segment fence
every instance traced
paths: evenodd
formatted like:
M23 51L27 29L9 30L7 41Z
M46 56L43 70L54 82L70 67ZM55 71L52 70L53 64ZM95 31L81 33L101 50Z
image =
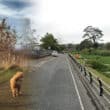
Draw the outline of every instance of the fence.
M104 99L106 100L109 105L110 105L110 86L100 79L98 79L96 75L94 75L90 70L89 72L88 68L83 65L81 65L70 53L69 55L74 62L78 68L81 74L79 75L82 75L85 80L90 84L90 87L91 85L94 89L95 90L101 95L100 92L103 92L102 94ZM103 88L103 91L102 90Z

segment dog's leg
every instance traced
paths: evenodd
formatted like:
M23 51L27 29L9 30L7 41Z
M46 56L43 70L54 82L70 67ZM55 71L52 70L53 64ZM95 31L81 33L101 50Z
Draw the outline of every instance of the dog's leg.
M17 96L21 95L21 85L17 85Z
M16 97L16 88L13 88L12 91L12 96L15 97Z

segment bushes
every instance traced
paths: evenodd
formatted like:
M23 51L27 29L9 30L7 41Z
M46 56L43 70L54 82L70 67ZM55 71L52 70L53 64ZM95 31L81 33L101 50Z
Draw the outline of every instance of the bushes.
M107 72L110 71L110 68L106 65L105 65L102 63L98 61L94 60L90 60L86 62L88 63L86 64L90 64L88 65L90 66L94 69L95 69L103 74L108 77L110 77L110 73Z
M85 62L86 65L91 67L96 70L100 72L98 73L100 73L110 78L110 51L106 50L100 50L96 49L96 50L92 48L88 49L90 48L86 49L82 49L84 50L80 51L80 54L82 57L81 61L82 59L84 63Z
M84 49L80 52L83 54L89 54L89 49Z
M97 71L102 71L102 72L106 71L108 67L102 63L98 62L100 61L93 60L92 61L88 61L88 62L91 66L93 68L99 70Z
M101 54L99 55L106 56L110 56L110 51L103 51L99 53Z
M110 51L106 50L96 50L92 48L87 49L87 48L83 49L81 52L82 54L93 55L106 56L110 56Z
M96 55L105 56L110 56L110 51L104 50L95 50L95 52L94 50L92 54Z

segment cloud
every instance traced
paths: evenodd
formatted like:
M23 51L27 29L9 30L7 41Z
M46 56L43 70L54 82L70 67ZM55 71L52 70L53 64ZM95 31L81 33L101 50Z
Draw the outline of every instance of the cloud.
M4 5L0 4L0 15L9 16L13 16L17 13L14 9L13 11L9 9L9 8Z
M24 1L18 0L11 0L13 1L9 0L2 0L0 3L4 5L10 9L12 10L16 10L19 11L25 9L27 7L33 6L32 5L32 3L30 2L25 1L23 0Z
M28 2L30 1L27 2L23 0L17 0L19 1L15 0L17 1L13 0L3 0L1 1L0 2L0 19L7 18L8 18L7 21L8 25L12 26L11 27L11 28L15 28L18 34L21 33L21 34L25 33L26 27L29 27L30 29L30 23L29 19L31 15L32 11L31 13L32 5L31 7L32 3Z
M29 18L30 17L32 13L32 9L34 6L33 2L29 0L30 1L20 0L1 0L0 3L0 15L6 16L9 17L13 17L18 18L22 17L20 18L27 17Z
M79 0L37 0L39 1L38 3L39 7L38 12L35 12L32 18L33 22L34 21L33 25L37 30L38 34L44 35L45 32L49 32L53 33L56 37L60 35L61 33L62 37L62 40L63 38L65 42L72 42L77 43L81 41L82 40L83 30L86 26L91 25L94 27L98 27L99 28L104 32L104 36L103 37L104 41L110 41L109 39L110 33L109 28L106 27L110 27L110 15L108 14L110 9L109 5L109 1L101 0Z
M110 9L109 4L109 2L104 0L94 0L90 1L86 0L1 0L0 5L0 14L6 16L16 18L14 19L21 18L28 18L32 20L32 28L34 28L37 30L37 34L42 36L47 32L53 33L56 37L60 37L61 35L61 39L63 39L64 43L68 42L72 42L77 43L81 41L82 40L83 30L86 26L91 25L94 27L99 27L104 33L104 41L109 41L110 31L109 32L110 26L110 21L109 23L110 17L109 13L108 15Z

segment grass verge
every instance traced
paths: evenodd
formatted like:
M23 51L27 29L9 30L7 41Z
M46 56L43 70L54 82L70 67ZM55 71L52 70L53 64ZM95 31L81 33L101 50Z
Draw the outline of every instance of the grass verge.
M103 81L109 85L110 85L110 78L108 77L107 77L94 69L90 67L87 67L89 71L91 71L93 74L94 75L101 78Z
M24 71L25 72L29 70L18 68L20 67L14 67L16 68L12 68L5 70L0 70L0 84L5 82L9 80L17 71Z
M1 72L0 73L0 83L3 83L9 80L13 75L14 73L15 75L16 70L14 69L7 69L9 70L5 70Z
M83 55L82 54L83 58L79 59L76 60L83 65L85 65L85 62L84 58L88 59L86 60L91 59L96 59L100 60L100 62L106 63L110 64L110 57L105 57L97 58L100 56L92 55ZM90 67L86 64L87 69L91 72L96 76L101 78L103 81L109 85L110 85L110 78L98 71L97 70Z

